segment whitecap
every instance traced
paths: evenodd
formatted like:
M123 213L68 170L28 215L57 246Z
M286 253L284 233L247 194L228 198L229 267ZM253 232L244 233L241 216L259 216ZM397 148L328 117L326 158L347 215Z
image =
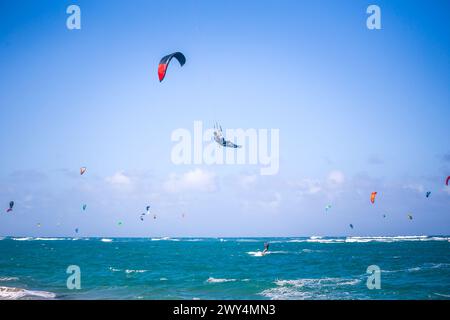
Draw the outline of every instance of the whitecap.
M143 273L149 271L147 270L140 270L127 269L126 268L125 273L129 274L132 273Z
M39 291L27 290L19 288L9 287L0 287L0 299L11 300L15 300L27 298L28 299L53 299L57 296L54 293L45 291Z
M238 280L236 279L231 279L221 278L217 278L209 277L207 280L208 283L219 283L230 282L234 282Z
M20 279L16 277L0 277L0 281L16 281Z

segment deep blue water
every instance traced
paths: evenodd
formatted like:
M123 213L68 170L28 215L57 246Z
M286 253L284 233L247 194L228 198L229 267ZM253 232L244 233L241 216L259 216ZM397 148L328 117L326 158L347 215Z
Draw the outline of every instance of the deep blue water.
M351 238L223 238L176 238L172 239L126 238L110 239L90 238L4 238L0 240L0 298L19 299L41 299L45 298L66 299L450 299L450 238L442 236L430 237L419 237ZM81 271L81 289L68 290L66 283L68 276L66 270L69 265L78 265ZM369 275L366 271L369 265L377 265L381 270L381 289L368 290L366 283ZM269 254L262 256L257 252L262 250L264 242L270 242Z

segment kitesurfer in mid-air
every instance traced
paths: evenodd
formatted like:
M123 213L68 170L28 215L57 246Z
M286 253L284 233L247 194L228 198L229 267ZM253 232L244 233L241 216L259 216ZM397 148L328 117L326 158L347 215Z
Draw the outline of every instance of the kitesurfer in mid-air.
M221 127L220 125L216 123L214 126L214 140L219 144L224 147L235 148L241 148L242 146L235 144L229 140L226 140L224 136L223 137L223 132Z

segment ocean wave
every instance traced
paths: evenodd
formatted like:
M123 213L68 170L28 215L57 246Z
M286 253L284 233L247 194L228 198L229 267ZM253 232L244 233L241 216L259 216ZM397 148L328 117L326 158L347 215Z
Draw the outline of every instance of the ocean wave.
M305 249L304 249L302 249L301 252L306 253L315 253L324 252L321 250Z
M10 281L16 281L20 279L17 277L0 277L0 281L5 281L3 282Z
M345 240L343 239L335 238L333 239L310 239L306 240L306 242L311 243L319 243L328 244L341 243L345 243Z
M118 272L123 271L121 269L117 269L112 267L109 267L109 270L113 272Z
M450 294L446 294L434 293L435 295L444 297L449 298L450 298Z
M114 241L111 239L103 238L99 241L103 242L107 242L108 243Z
M149 271L147 270L137 270L131 269L127 269L126 268L125 273L129 274L132 273L144 273Z
M12 238L12 240L17 241L29 241L33 239L34 238L28 237L21 237L17 238Z
M221 278L217 278L209 277L206 281L209 283L217 283L234 282L239 280L236 279L231 279Z
M320 278L316 279L306 279L284 280L275 280L276 287L264 290L259 294L273 300L311 299L322 299L329 298L326 293L329 291L333 291L336 287L345 286L354 286L361 283L361 279L331 278Z
M18 237L16 238L12 238L12 240L17 241L55 241L68 240L68 238L54 237L35 237L37 238L29 237Z
M429 236L424 235L420 236L364 236L346 237L345 242L355 243L378 242L386 242L391 243L391 242L414 241L446 241L450 239L450 238L446 237L434 236Z
M160 238L151 238L151 241L180 241L180 239L173 238L167 237L162 237Z
M27 299L53 299L57 296L54 293L45 291L39 291L27 290L19 288L11 287L0 287L0 299L10 300Z
M265 255L262 251L251 251L246 253L248 254L255 257L261 257ZM266 254L268 253L267 251Z
M449 268L450 264L446 263L426 263L424 264L419 266L393 270L381 270L382 273L390 273L409 272L418 272L433 269L445 268Z

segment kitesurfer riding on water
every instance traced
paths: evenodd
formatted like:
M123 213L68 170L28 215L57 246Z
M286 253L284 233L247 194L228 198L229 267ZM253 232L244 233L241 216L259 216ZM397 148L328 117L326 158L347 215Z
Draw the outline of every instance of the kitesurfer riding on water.
M265 243L264 246L263 254L266 254L268 251L269 247L269 243Z

